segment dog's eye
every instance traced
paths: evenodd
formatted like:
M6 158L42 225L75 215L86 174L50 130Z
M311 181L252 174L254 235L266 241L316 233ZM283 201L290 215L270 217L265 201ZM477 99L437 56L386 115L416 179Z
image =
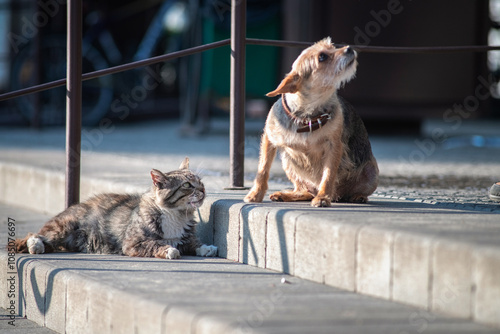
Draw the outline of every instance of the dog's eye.
M318 57L319 62L323 62L327 60L329 57L328 55L324 53L320 53Z

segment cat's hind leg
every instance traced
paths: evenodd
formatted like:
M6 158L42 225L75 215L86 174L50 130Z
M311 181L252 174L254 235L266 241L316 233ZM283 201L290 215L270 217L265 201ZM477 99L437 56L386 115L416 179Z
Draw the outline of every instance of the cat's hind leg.
M29 233L25 238L21 239L15 239L16 253L25 253L36 254L49 253L54 251L54 249L44 236L32 233Z
M29 253L29 248L27 244L28 243L28 239L32 238L34 235L33 233L29 233L25 238L21 239L16 239L15 242L15 248L17 253Z
M34 235L30 237L29 237L27 241L27 246L30 254L41 254L45 252L45 248L42 239L38 236Z
M16 239L15 243L16 247L16 252L21 253L39 254L46 253L51 253L56 250L83 251L75 246L75 235L79 233L78 223L64 217L66 211L46 222L37 234L33 233L29 233L24 239Z

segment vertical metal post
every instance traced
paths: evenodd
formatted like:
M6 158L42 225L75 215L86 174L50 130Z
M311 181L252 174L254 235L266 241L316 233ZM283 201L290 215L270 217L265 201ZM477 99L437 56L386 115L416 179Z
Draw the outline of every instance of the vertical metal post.
M82 0L67 0L67 66L66 131L66 190L65 205L68 207L79 202L80 185L81 129L82 75L82 58L81 54L82 34Z
M244 128L245 106L245 61L246 39L246 0L231 0L231 69L230 92L230 176L231 188L242 188L244 185Z
M42 76L43 68L43 58L41 52L42 40L43 36L42 35L43 29L39 29L34 41L35 50L34 55L34 82L37 84L41 84L43 81L43 74ZM32 122L32 127L36 129L40 129L42 125L42 118L41 107L42 109L41 97L42 93L39 93L32 96L34 109L33 117L30 121ZM38 13L41 9L40 5L37 2L36 7Z

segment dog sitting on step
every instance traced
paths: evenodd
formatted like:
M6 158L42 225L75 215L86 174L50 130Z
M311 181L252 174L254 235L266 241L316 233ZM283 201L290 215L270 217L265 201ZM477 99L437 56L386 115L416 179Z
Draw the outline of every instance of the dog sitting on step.
M364 203L377 187L379 170L372 152L367 132L361 119L350 105L337 95L337 90L355 76L357 64L357 54L350 46L336 48L331 42L330 38L326 38L304 50L292 65L292 70L283 80L275 90L266 95L272 97L281 95L280 99L274 104L267 118L261 144L258 171L253 187L245 198L245 202L262 202L268 187L269 171L278 149L281 151L283 168L295 188L291 191L274 192L270 197L272 201L310 201L313 207L326 207L337 201Z

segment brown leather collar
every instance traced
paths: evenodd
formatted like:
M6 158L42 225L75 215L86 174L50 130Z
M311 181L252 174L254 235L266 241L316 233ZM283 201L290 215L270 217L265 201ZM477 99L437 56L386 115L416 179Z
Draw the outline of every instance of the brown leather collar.
M324 113L320 115L316 116L312 118L299 118L292 114L288 105L285 98L285 94L282 94L282 104L285 111L287 115L299 125L296 131L297 133L312 132L320 128L326 124L331 118L331 113Z

